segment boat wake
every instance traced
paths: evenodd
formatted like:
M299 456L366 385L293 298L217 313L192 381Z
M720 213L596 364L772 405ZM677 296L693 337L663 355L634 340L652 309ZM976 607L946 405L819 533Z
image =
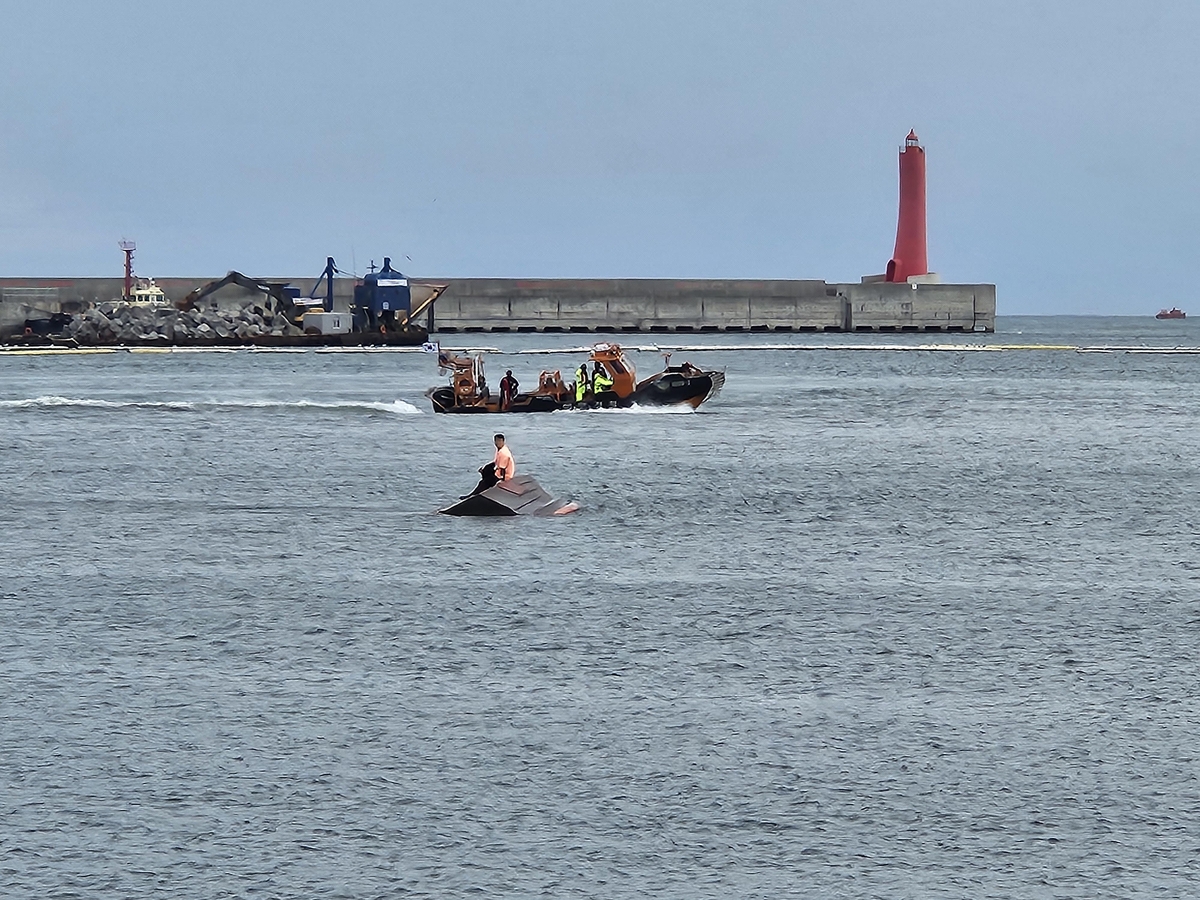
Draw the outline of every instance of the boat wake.
M570 414L586 414L629 415L633 414L644 415L688 415L697 414L699 411L686 403L680 403L671 405L643 405L634 404L628 407L566 409L561 411Z
M81 409L122 410L135 409L173 411L272 410L305 409L379 412L396 415L421 415L422 411L414 405L398 399L393 401L361 401L345 400L323 401L304 400L290 401L268 400L209 400L187 401L129 401L51 396L41 396L36 398L13 400L0 400L0 410L77 408Z

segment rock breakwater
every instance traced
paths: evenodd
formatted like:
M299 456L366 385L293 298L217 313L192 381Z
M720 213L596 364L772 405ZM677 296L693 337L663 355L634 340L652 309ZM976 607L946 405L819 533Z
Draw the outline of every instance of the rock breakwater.
M96 346L120 344L239 344L252 343L265 338L292 338L302 336L302 330L281 314L274 314L257 306L243 308L237 311L203 310L179 310L173 307L131 304L121 301L103 303L75 315L61 333L61 337L70 339L82 346Z

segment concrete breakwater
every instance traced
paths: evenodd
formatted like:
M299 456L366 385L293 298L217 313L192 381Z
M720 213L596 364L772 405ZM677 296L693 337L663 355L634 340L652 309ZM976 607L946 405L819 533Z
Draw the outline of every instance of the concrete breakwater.
M433 310L431 332L494 331L666 332L728 331L932 332L995 330L995 286L990 284L868 283L831 284L816 280L512 279L449 279Z
M430 332L700 332L705 331L994 332L997 290L990 284L828 283L816 280L530 279L410 279L414 304L429 296L435 284L447 286L423 322ZM0 335L19 331L26 319L81 312L111 302L121 294L120 278L42 279L0 279ZM178 300L209 278L164 278L156 280L170 301ZM222 307L261 303L261 297L233 286L220 291ZM353 279L335 279L335 309L345 311L353 294ZM313 278L274 278L308 289ZM254 325L267 330L274 327L265 321ZM200 328L189 320L182 327Z

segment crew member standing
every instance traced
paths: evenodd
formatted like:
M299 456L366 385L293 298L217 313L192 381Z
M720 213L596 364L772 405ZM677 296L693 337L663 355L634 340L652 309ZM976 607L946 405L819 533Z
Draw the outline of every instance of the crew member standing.
M576 371L575 376L575 402L577 406L583 403L589 387L589 375L586 362L584 361Z
M510 408L512 401L516 394L519 383L512 374L512 370L506 370L506 375L500 380L500 407L501 411L505 411Z
M593 399L597 402L606 403L613 398L611 396L611 389L614 383L612 379L599 363L596 363L593 375L592 386Z

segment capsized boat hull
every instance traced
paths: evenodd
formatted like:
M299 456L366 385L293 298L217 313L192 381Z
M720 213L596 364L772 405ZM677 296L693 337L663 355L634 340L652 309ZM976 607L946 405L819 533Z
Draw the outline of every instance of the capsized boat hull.
M442 514L457 516L512 516L523 515L543 517L569 514L580 509L577 503L564 501L553 497L529 475L518 475L507 481L501 482L477 494L473 494L438 512Z

